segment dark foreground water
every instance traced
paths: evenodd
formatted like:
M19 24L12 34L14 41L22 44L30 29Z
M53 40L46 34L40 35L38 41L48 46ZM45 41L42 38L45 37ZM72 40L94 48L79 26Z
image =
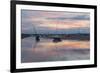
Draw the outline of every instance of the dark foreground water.
M78 60L88 60L90 57L90 45L89 41L85 41L73 40L62 40L61 42L57 42L57 43L52 42L53 39L41 38L40 42L36 42L34 37L30 37L22 39L21 48L21 62L23 63L27 62L28 63L35 62L39 62L54 61L63 61Z

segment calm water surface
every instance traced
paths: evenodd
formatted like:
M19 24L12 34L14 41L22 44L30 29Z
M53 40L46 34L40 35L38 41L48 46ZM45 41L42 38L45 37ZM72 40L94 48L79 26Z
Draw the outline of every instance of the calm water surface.
M90 58L90 45L89 41L85 41L71 40L62 40L61 42L57 42L57 43L52 42L53 39L40 38L40 42L36 42L34 37L30 37L22 39L22 44L21 49L22 47L21 52L21 61L22 63L27 62L38 62L53 61L62 61L77 60L86 60Z

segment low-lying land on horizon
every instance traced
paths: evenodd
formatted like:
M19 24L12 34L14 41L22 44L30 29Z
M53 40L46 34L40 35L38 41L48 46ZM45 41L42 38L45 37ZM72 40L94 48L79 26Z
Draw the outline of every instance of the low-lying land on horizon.
M57 36L58 37L62 39L77 40L90 40L90 34L83 34L79 33L81 34L21 34L21 38L23 39L28 37L32 37L33 36L34 37L38 35L39 36L41 37L39 38L51 38L51 39Z

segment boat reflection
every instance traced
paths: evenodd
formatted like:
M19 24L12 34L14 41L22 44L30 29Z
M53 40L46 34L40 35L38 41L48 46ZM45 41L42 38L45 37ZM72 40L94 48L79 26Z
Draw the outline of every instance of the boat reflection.
M21 56L22 61L21 59L21 61L22 63L27 62L38 62L53 61L61 61L76 60L85 60L90 58L90 43L87 39L87 41L71 40L63 40L56 43L54 42L51 41L53 40L46 38L45 39L43 38L40 39L42 40L36 41L36 38L34 37L27 37L29 38L22 39L22 43Z

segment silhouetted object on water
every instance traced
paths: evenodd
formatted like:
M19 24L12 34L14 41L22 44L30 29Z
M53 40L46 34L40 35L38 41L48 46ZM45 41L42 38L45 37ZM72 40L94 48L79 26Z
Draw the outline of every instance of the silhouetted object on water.
M36 39L37 43L38 42L40 41L40 37L37 35L35 39Z
M62 41L61 38L57 37L55 38L53 38L53 42L58 43L56 42L61 42Z

